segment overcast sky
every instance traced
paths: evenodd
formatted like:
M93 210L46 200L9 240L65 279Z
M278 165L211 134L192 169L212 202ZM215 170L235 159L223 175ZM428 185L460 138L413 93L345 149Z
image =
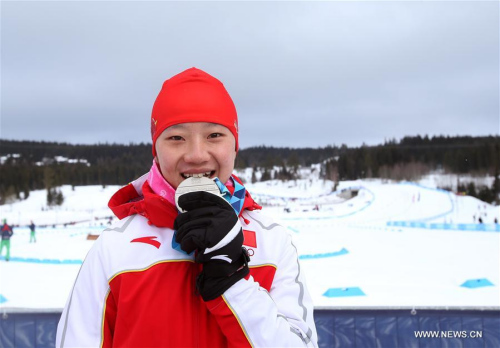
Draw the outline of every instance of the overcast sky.
M96 2L9 2L1 1L1 114L0 135L2 139L40 140L90 144L109 142L126 143L150 142L150 117L152 106L164 80L192 66L205 70L222 81L233 98L239 114L241 147L264 145L299 147L309 146L379 144L390 138L399 139L406 135L499 135L499 2L421 2L133 2L118 1Z

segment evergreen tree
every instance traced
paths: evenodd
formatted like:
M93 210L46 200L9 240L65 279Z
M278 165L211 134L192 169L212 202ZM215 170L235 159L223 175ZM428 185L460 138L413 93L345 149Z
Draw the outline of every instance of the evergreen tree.
M48 206L52 206L54 201L54 192L52 188L48 188L47 191L47 204Z
M255 183L257 182L256 173L256 167L253 167L252 171L251 182L251 183Z
M64 198L61 190L59 189L57 192L55 199L55 204L59 206L61 206L64 201Z
M477 197L477 195L475 185L473 182L470 182L467 187L467 194L470 196Z
M495 201L497 205L500 205L500 174L497 172L496 171L494 181L492 185L492 193Z
M260 181L267 181L271 180L271 175L268 169L266 168L265 168Z

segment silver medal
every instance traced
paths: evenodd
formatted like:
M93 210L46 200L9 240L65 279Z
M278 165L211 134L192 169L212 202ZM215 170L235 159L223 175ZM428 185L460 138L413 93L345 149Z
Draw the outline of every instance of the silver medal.
M180 183L175 193L175 202L177 209L181 212L186 212L178 205L178 200L181 195L191 192L202 191L208 192L218 196L222 198L219 188L215 182L215 181L206 177L189 177Z

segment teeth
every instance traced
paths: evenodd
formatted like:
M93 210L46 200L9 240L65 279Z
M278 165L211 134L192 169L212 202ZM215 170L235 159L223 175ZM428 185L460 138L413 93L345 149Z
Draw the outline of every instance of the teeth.
M192 177L199 178L206 176L204 177L209 177L211 173L210 170L209 172L201 173L190 174L184 173L181 175L186 178Z

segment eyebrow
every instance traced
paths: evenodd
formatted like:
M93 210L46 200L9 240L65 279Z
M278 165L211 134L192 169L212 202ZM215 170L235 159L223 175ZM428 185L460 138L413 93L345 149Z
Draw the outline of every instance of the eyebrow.
M180 124L176 124L168 127L168 128L173 129L184 128L186 123L182 123ZM206 123L205 127L218 126L223 126L221 125L216 123L208 122L203 122Z

